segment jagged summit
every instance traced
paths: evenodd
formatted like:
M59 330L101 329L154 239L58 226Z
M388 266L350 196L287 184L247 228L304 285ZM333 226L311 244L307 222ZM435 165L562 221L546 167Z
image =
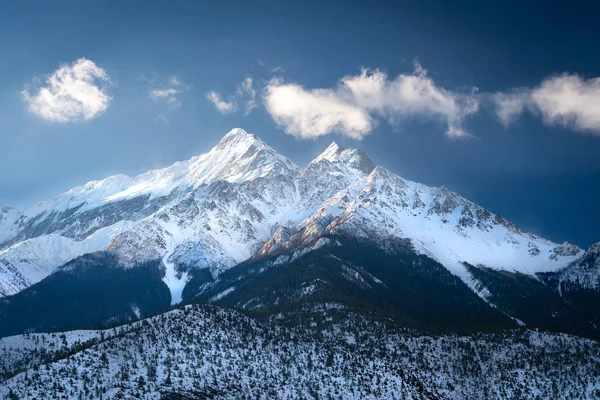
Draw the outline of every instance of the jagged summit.
M249 147L253 145L266 145L256 135L249 133L243 129L239 128L234 128L226 134L223 137L215 148L216 149L220 149L233 146L244 146Z
M222 141L227 140L231 138L245 138L257 140L259 139L253 134L246 131L242 128L232 128L229 132L225 134L222 140Z
M14 209L14 207L8 205L0 204L0 213L7 213Z
M569 284L575 284L588 289L600 290L600 242L593 244L584 252L582 256L558 272L559 281L559 285L564 285L568 289ZM575 245L571 245L566 249L571 249ZM561 247L564 247L564 243Z
M352 168L367 174L371 172L375 167L374 163L370 159L362 150L356 149L346 149L342 147L334 141L318 156L310 163L318 163L325 160L332 163L342 163L347 165Z
M298 169L296 165L264 143L254 135L247 132L240 128L236 128L227 133L220 142L207 153L192 158L186 161L177 162L168 167L149 171L132 178L122 174L111 176L101 180L92 181L72 189L56 198L47 208L51 210L61 209L66 210L85 204L84 209L92 208L102 204L148 195L153 199L169 195L175 191L185 192L189 188L193 188L219 180L225 180L232 182L249 180L269 174L296 174Z
M327 160L331 162L334 162L338 160L339 156L339 154L345 149L340 146L334 141L318 156L314 159L314 162L319 162L323 160Z
M600 275L600 242L596 242L598 243L593 244L587 249L582 257L579 261L580 264L588 267L589 268L593 268L597 271L595 272Z

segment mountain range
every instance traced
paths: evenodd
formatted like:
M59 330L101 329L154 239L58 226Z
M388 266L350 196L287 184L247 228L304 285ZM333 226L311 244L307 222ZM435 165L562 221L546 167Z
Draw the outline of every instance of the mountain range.
M600 340L600 242L584 250L569 242L559 244L522 229L506 219L466 199L445 187L431 187L407 180L380 166L375 165L363 151L332 144L302 169L249 132L235 128L206 154L134 177L117 175L76 187L54 199L21 211L8 206L0 206L0 337L78 329L105 329L124 323L131 335L148 335L131 331L139 320L171 310L196 310L196 304L211 305L204 317L194 311L194 323L220 312L210 308L216 306L229 311L236 329L244 330L246 317L258 324L276 324L282 329L302 330L304 339L311 328L329 322L342 324L346 314L364 323L385 324L387 330L412 329L429 334L497 335L501 332L546 331L548 335L567 334L594 340ZM413 371L391 387L415 398L485 396L474 388L442 389ZM150 318L153 327L164 323L160 316ZM7 377L24 370L4 368ZM262 336L267 328L262 326L252 334ZM225 389L215 384L213 396ZM373 372L384 380L384 371ZM10 389L22 390L16 382Z

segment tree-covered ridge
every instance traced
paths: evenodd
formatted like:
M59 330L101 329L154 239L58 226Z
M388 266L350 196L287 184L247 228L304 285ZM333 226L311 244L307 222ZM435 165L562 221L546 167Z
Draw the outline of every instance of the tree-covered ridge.
M510 331L495 334L453 335L432 336L395 328L384 323L368 320L346 310L332 308L323 319L308 321L306 326L289 327L274 322L258 321L233 311L205 305L192 305L121 328L106 331L105 336L86 349L49 364L41 364L1 384L0 395L4 398L69 398L98 399L141 398L145 399L184 398L184 394L209 395L213 398L351 399L380 398L384 399L435 398L459 399L466 398L592 398L600 395L600 346L595 342L566 335L545 334L532 331Z
M61 270L29 288L14 295L0 299L0 337L27 332L50 332L77 329L99 328L136 321L140 316L151 315L170 308L170 292L162 280L164 273L160 267L160 260L141 263L131 268L123 268L114 256L106 252L98 252L80 257L62 266Z

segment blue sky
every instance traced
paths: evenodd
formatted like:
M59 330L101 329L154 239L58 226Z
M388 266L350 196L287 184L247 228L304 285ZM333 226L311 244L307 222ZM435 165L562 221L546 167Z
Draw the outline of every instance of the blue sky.
M0 11L0 202L24 208L39 200L49 199L76 185L117 173L134 175L203 153L212 147L230 128L242 126L300 165L304 165L334 140L344 146L363 148L374 161L408 179L449 188L526 228L557 241L570 240L583 247L600 240L600 212L596 203L600 192L600 80L600 43L592 3L551 5L531 2L358 2L333 0L322 2L179 1L133 2L3 2ZM52 103L40 94L46 89L54 97L83 87L64 86L64 79L81 78L97 91L88 93L78 101ZM221 100L221 113L206 96ZM62 78L54 88L47 80L51 76ZM83 57L92 64L76 64ZM56 73L64 65L63 76Z

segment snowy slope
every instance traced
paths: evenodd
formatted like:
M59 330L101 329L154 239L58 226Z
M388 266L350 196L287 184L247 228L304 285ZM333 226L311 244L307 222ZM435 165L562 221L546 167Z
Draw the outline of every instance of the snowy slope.
M49 351L62 352L68 353L75 346L100 338L102 331L94 330L77 330L60 333L31 333L6 337L0 339L0 371L5 372L41 364L44 355ZM111 331L105 331L107 336Z
M2 248L2 244L12 239L17 233L19 226L19 221L22 215L19 211L12 207L8 206L0 205L0 249Z
M382 240L389 238L409 238L416 250L435 259L472 286L471 278L462 263L467 262L474 265L484 265L491 268L519 272L532 275L538 272L559 270L581 256L583 251L576 246L566 243L559 245L518 228L508 221L465 199L444 187L436 188L405 180L381 167L376 167L366 178L360 177L350 185L326 200L320 209L296 226L288 228L288 232L298 232L282 239L288 243L280 243L283 236L279 230L268 242L273 249L285 246L292 248L307 244L323 233L342 233L353 236Z

